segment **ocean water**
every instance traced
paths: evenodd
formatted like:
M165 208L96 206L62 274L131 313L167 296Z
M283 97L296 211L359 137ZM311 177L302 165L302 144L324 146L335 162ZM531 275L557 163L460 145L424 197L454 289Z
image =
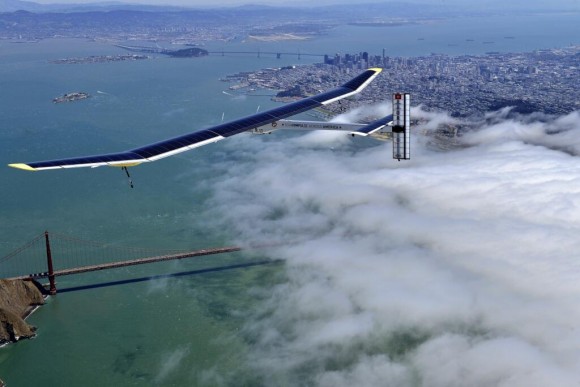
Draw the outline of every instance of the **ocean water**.
M264 302L271 287L286 280L282 263L241 269L152 280L64 293L52 298L28 319L39 328L37 338L0 349L0 377L11 386L43 385L52 386L230 385L234 384L261 385L269 383L253 374L247 362L253 343L241 334L249 316ZM160 58L145 61L78 65L56 65L48 63L49 59L123 53L118 49L105 44L78 40L48 40L35 44L0 43L0 164L118 151L219 123L224 113L226 121L277 105L266 96L232 97L221 92L228 86L218 80L225 75L267 67L314 62L314 58L227 57L213 56L191 60ZM131 170L136 189L130 189L121 170L105 168L29 173L5 167L0 169L0 257L47 229L83 238L120 245L152 248L193 249L234 244L238 242L227 228L217 227L206 207L215 193L214 184L231 164L226 146L219 143ZM453 54L479 54L489 51L522 51L580 43L577 14L544 16L498 17L492 20L466 19L395 28L341 27L310 42L240 43L228 43L227 48L296 51L327 54L365 51L379 55L384 47L391 56L428 55L433 52ZM224 266L270 257L267 251L251 251L184 261L165 263L59 278L59 289ZM70 91L84 91L93 95L89 100L54 105L51 99ZM211 43L208 48L223 49L223 43Z

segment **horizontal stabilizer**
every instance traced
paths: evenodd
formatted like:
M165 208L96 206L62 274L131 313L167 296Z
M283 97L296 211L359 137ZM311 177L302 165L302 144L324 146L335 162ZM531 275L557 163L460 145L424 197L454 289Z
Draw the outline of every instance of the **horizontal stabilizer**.
M392 115L388 115L365 126L351 133L355 135L367 136L376 132L380 130L389 125L392 121Z

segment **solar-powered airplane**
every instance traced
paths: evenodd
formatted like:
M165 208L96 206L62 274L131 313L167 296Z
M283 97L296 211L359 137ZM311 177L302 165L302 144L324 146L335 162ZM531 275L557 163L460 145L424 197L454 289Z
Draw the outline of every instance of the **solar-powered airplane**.
M368 136L388 126L392 126L393 146L393 157L400 160L410 158L409 113L409 95L397 93L393 98L393 114L368 124L335 124L306 121L286 121L285 118L325 105L356 94L363 90L383 70L379 68L370 68L344 84L332 90L276 108L222 124L123 152L34 162L9 164L10 167L31 171L85 167L113 166L123 168L128 175L127 168L147 162L151 162L208 144L216 142L228 137L247 131L258 133L268 133L278 129L327 130L346 130L353 135Z

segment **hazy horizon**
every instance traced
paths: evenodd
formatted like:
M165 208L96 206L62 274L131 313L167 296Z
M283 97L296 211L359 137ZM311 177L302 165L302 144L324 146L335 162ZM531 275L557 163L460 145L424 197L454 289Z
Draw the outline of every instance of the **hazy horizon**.
M318 1L314 4L310 2L302 0L291 3L283 0L221 0L217 2L209 0L135 0L113 1L77 0L37 0L28 2L48 5L73 4L116 4L114 3L127 4L169 6L200 7L214 7L229 6L252 5L293 6L313 6L339 4L352 4L352 1L344 0L322 0ZM580 9L580 0L561 0L553 1L548 4L541 0L533 0L527 1L515 0L506 5L504 1L496 0L489 0L480 2L476 4L470 1L462 0L444 0L434 1L424 0L422 1L409 1L406 3L420 3L447 6L451 6L464 7L472 9L485 9L490 7L521 8L525 8L531 10L535 8L543 9L547 8L558 9L556 8ZM374 0L361 0L360 4L377 3L381 3L384 1Z

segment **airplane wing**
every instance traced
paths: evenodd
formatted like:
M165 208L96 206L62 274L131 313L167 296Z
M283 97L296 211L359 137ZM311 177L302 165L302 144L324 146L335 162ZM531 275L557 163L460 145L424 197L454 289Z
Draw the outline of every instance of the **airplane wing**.
M119 167L128 167L157 160L208 144L287 117L318 107L322 106L358 93L366 87L383 69L377 68L371 68L341 86L326 92L279 107L230 122L155 143L123 152L90 156L36 162L8 164L11 167L31 171L54 169L84 167L97 167L105 165Z

